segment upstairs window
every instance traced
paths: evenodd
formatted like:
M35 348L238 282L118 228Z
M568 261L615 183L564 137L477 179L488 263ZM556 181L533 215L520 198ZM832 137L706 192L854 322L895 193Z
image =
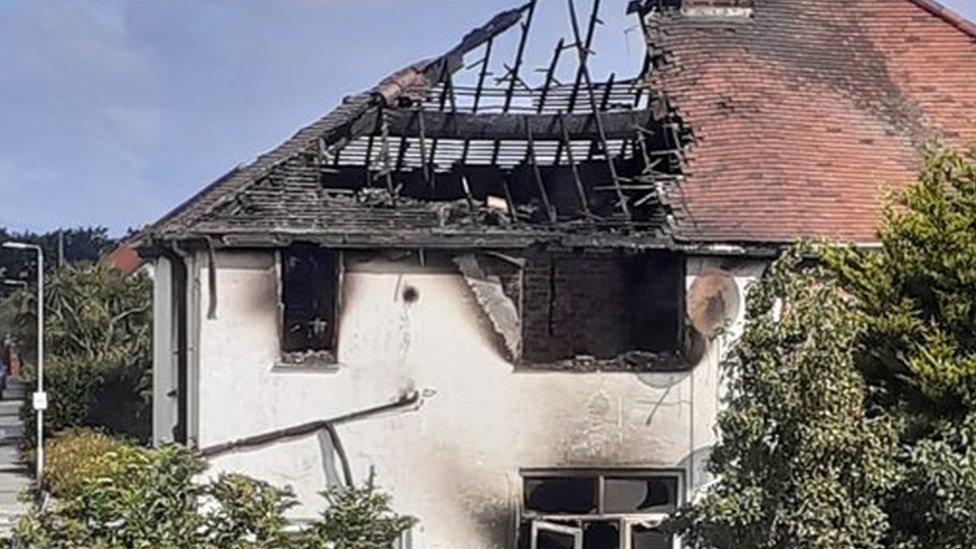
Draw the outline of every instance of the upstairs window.
M647 252L636 254L552 254L535 261L526 276L525 305L523 312L524 358L528 363L539 364L564 361L593 362L606 369L616 363L633 365L635 369L652 368L658 363L662 365L681 352L684 321L684 263L682 255L665 252Z
M339 252L306 244L295 244L281 252L282 351L287 355L327 353L334 351L337 336L339 259Z

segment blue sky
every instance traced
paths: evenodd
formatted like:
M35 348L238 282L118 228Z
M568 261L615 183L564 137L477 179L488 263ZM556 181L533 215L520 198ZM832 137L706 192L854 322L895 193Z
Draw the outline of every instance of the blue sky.
M444 52L469 30L519 1L513 0L0 0L0 225L13 229L49 230L61 226L106 225L116 234L154 220L227 170L271 148L337 104L343 96L370 87L387 74L418 59ZM627 0L604 0L606 22L596 46L595 76L602 78L612 71L629 77L636 72L641 45L632 20L622 16ZM543 0L533 36L538 56L527 61L532 68L544 65L558 37L569 32L562 0ZM976 0L948 0L946 4L976 19ZM578 0L582 13L590 2Z

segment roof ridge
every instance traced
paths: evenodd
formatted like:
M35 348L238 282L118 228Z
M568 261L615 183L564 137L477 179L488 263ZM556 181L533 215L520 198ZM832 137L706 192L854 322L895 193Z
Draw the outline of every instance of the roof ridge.
M935 0L908 0L936 16L941 18L972 38L976 39L976 24L965 17L958 12L946 6L939 1Z

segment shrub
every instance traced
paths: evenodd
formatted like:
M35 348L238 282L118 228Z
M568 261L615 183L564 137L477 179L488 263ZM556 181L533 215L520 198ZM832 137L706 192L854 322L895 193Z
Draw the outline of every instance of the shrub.
M50 510L32 511L21 522L17 531L28 547L201 547L198 531L203 525L202 517L198 512L198 500L204 493L204 486L192 481L205 468L201 462L184 450L174 447L152 451L125 444L102 458L112 462L109 475L85 479L77 496L58 500Z
M266 483L258 481L242 475L231 474L221 476L209 486L209 493L216 505L208 514L208 543L215 547L253 548L257 549L286 547L292 542L286 532L287 522L283 514L296 503L290 490L280 490Z
M416 519L398 515L391 510L392 499L390 495L379 491L372 476L363 489L332 488L322 494L330 503L328 509L323 513L322 520L312 525L305 535L301 546L306 548L329 547L335 549L389 549L402 534L416 523Z
M64 499L80 496L86 482L110 476L116 471L116 462L109 458L111 454L118 452L124 447L124 443L100 432L88 430L80 430L74 432L66 433L50 441L46 446L47 451L43 482L43 486L54 498Z
M151 450L112 439L96 432L75 432L52 444L53 457L44 481L57 492L58 499L47 510L32 509L20 522L16 531L20 541L28 547L40 549L72 547L97 548L125 548L212 549L277 549L281 548L388 549L401 533L413 524L414 519L397 515L390 508L391 497L378 491L371 480L364 489L327 491L331 507L303 533L288 534L285 512L297 503L291 492L241 475L222 475L208 482L200 478L207 465L190 451L174 446Z

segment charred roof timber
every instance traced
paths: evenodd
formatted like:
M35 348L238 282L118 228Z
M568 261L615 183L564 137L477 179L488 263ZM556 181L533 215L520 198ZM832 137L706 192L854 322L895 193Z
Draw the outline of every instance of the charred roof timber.
M601 23L601 1L592 0L587 20L580 20L574 0L565 3L573 34L558 39L550 63L536 71L543 75L534 83L525 67L537 0L522 6L502 13L465 36L459 44L445 54L398 71L369 92L348 98L338 109L265 156L227 176L150 230L156 238L175 239L212 237L226 244L233 235L275 235L279 244L311 235L355 235L367 242L373 232L403 232L404 244L428 244L441 237L465 235L496 244L508 235L611 234L663 240L668 212L659 197L666 187L679 184L688 134L665 99L647 86L647 75L655 66L649 55L635 78L594 81L588 64ZM517 41L513 59L501 59L497 41L512 32ZM574 59L573 77L562 83L556 74Z

